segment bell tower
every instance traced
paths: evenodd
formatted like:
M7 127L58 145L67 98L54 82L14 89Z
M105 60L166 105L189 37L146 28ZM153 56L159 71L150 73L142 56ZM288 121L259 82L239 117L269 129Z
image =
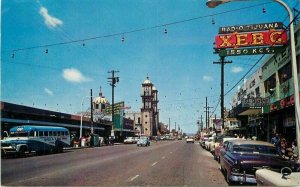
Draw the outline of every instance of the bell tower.
M141 118L142 128L142 134L146 135L147 136L152 136L153 120L153 104L152 106L153 95L152 93L153 85L149 79L148 75L146 79L143 83L142 86L142 91L141 95L142 99Z

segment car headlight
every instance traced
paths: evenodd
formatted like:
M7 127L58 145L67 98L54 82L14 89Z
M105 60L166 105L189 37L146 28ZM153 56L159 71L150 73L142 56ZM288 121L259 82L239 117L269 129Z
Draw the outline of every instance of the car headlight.
M237 173L239 173L240 169L239 171L239 168L235 167L233 169L232 167L232 172Z

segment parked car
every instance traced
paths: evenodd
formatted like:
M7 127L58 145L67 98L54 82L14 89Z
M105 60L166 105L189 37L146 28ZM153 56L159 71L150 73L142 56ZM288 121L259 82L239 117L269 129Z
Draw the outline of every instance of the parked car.
M215 137L209 137L207 141L205 143L205 149L208 150L209 150L209 146L211 142L212 144L212 142L214 138Z
M283 168L280 173L278 172L273 171L269 169L260 169L255 172L257 184L259 186L300 186L300 171L296 172L291 172L293 171L289 168Z
M220 161L220 157L222 151L224 154L225 150L225 149L229 140L235 140L239 138L229 137L223 137L218 144L215 144L214 152L213 153L215 161L216 159L219 163Z
M186 143L194 143L194 137L190 136L186 138Z
M145 136L141 136L138 140L137 142L137 146L150 146L150 142L149 138Z
M200 139L199 143L201 147L202 145L203 149L205 146L205 142L208 141L208 140L211 135L206 134L208 135L203 135Z
M225 148L225 152L220 154L220 161L221 169L223 172L228 183L236 182L243 183L249 183L256 184L255 171L258 169L266 167L270 167L274 170L280 171L283 167L288 167L293 168L295 164L282 158L276 150L274 145L270 143L261 141L247 140L230 140Z
M133 137L128 137L124 140L124 144L133 144L137 143L137 140Z

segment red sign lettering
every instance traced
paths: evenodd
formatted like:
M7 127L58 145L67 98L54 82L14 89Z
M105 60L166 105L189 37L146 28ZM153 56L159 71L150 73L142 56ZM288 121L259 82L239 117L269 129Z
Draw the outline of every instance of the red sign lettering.
M223 48L237 48L242 47L263 46L272 46L283 45L287 44L287 34L285 30L268 30L270 31L265 31L250 33L252 32L246 33L234 33L221 35L217 35L215 38L215 44L217 49Z

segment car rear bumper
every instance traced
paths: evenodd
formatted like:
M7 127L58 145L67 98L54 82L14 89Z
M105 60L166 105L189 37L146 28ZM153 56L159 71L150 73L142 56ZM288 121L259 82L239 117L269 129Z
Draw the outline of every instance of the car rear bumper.
M254 175L242 173L232 173L230 177L230 180L235 182L246 183L256 184L256 179Z

